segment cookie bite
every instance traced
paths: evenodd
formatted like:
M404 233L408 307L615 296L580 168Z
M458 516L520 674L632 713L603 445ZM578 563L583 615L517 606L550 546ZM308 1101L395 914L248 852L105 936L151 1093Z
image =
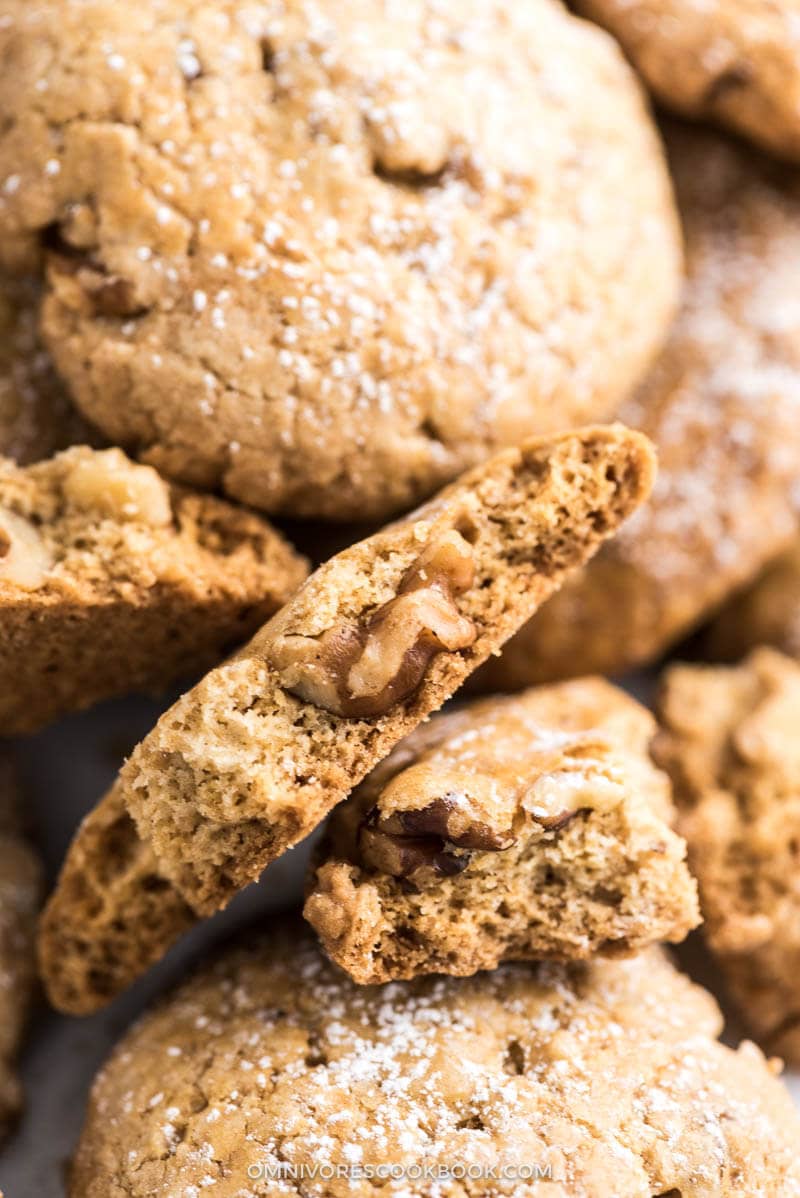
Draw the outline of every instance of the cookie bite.
M786 1198L800 1194L799 1121L788 1094L754 1045L732 1051L715 1040L722 1021L712 998L679 973L657 949L626 961L566 965L508 965L470 979L430 978L383 987L357 987L290 921L244 949L233 950L190 979L128 1032L95 1081L69 1181L69 1198L164 1198L209 1189L221 1198L283 1194L317 1198L382 1195L413 1198L503 1195L526 1198L547 1189L594 1198L682 1193L698 1198L752 1198L769 1193Z
M712 121L740 133L764 149L795 162L800 162L800 31L795 0L677 0L576 0L575 8L612 32L659 101L684 116Z
M651 498L581 574L575 576L481 676L484 689L505 690L587 673L614 674L657 659L796 539L800 445L800 310L796 303L796 263L800 257L800 191L794 174L716 135L672 123L665 131L685 231L688 274L681 311L665 350L636 394L622 408L622 419L650 435L659 450L659 475Z
M16 1057L35 995L36 970L34 949L36 918L43 886L40 862L21 830L18 784L13 764L4 750L0 755L0 1143L8 1133L19 1114L22 1103L22 1091L16 1073Z
M735 594L715 616L702 636L704 652L713 659L733 661L759 645L769 645L795 658L800 658L800 539L796 539L790 548L769 564L752 585Z
M267 864L309 833L397 743L443 703L616 528L645 497L653 481L654 457L647 439L618 425L531 440L476 467L407 518L352 546L325 563L244 648L180 699L136 748L122 771L123 797L143 839L151 843L161 867L198 913L209 914L262 872Z
M757 649L737 667L674 666L666 672L660 708L663 730L656 743L657 758L673 777L676 798L683 808L679 826L688 843L690 864L699 884L705 938L722 969L727 985L745 1021L767 1049L800 1066L800 887L798 883L798 854L800 850L800 752L798 748L798 718L800 714L800 664L769 648Z
M0 620L4 632L0 644L0 736L32 732L64 713L84 708L101 699L136 690L156 690L215 661L228 648L241 642L289 597L307 574L305 562L262 517L217 499L169 486L152 467L135 464L120 449L98 450L75 446L48 460L22 468L7 459L0 460Z
M677 299L680 269L679 233L663 153L637 82L612 39L553 0L415 0L406 6L351 1L147 0L122 7L114 0L6 0L0 36L0 106L14 109L15 121L0 132L0 263L47 267L42 329L62 375L81 410L116 443L185 484L216 489L265 511L340 519L376 519L407 509L500 447L611 416L661 344Z
M70 401L38 334L38 314L41 286L33 277L16 278L0 273L0 454L23 464L42 459L74 444L99 444L100 437L79 414Z
M496 967L502 960L587 958L596 955L628 955L660 940L679 941L699 922L695 886L685 862L686 845L670 828L672 812L669 781L650 761L647 748L656 726L650 713L628 695L600 679L585 679L475 703L449 714L439 715L400 744L335 811L310 873L304 915L319 934L327 954L359 983L373 983L434 973L465 975Z

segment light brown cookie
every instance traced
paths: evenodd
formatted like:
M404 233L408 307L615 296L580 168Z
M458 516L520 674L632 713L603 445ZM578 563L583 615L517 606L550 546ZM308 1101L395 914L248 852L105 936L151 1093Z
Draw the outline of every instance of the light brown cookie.
M656 726L651 714L629 697L601 679L585 679L482 702L436 717L400 745L335 812L311 870L304 914L320 936L327 954L361 984L437 973L465 975L496 967L502 960L587 958L594 955L627 955L660 940L680 941L699 922L696 889L685 863L686 845L670 830L671 806L669 781L650 761L647 748Z
M49 460L23 468L0 459L0 621L3 631L0 647L0 735L33 731L61 714L128 691L159 688L218 659L223 650L241 641L296 590L306 573L305 563L263 518L214 498L169 487L150 466L135 465L118 449L98 451L76 446Z
M46 351L40 341L37 328L40 287L33 278L11 278L0 273L0 454L24 464L47 457L71 445L81 443L99 443L98 434L91 429L73 407Z
M649 493L655 460L647 438L614 425L529 441L476 467L407 518L346 549L317 570L295 596L234 658L209 674L169 710L135 750L122 772L123 796L143 838L151 843L162 869L198 913L211 913L262 872L267 864L310 832L391 749L443 702L558 587L569 570L583 563Z
M758 645L770 645L795 658L800 658L800 540L796 540L789 550L770 563L751 586L733 596L716 616L703 636L703 650L713 659L734 660Z
M216 488L264 510L339 518L377 518L407 508L498 447L610 416L660 346L678 294L679 240L664 158L637 84L611 38L550 0L411 0L407 5L335 0L146 0L122 7L113 0L4 0L0 44L0 105L16 114L0 137L0 259L37 261L43 245L49 272L43 329L63 375L84 412L114 440L185 483Z
M744 1018L769 1049L800 1065L800 888L798 884L798 854L800 850L800 664L766 647L753 653L738 667L675 666L666 672L661 707L664 730L656 743L657 757L673 776L676 798L685 808L679 825L689 844L691 866L699 882L705 937L720 963Z
M107 1004L164 955L168 948L195 923L197 918L175 887L160 872L152 849L140 838L123 802L118 783L82 822L69 849L56 886L40 918L37 938L39 969L51 1005L71 1015L87 1015Z
M788 1095L753 1045L733 1051L715 1041L721 1022L713 1000L676 971L656 949L627 961L565 966L509 966L465 980L438 978L381 987L355 987L291 922L280 932L224 957L191 979L129 1032L96 1080L70 1179L70 1198L196 1198L207 1189L219 1198L302 1195L306 1198L430 1198L580 1196L584 1198L642 1198L680 1194L695 1198L796 1198L800 1193L799 1122Z
M13 768L6 752L0 756L0 1141L5 1136L21 1108L22 1094L15 1070L16 1056L34 996L35 978L34 936L37 911L42 889L41 867L37 857L20 832L17 783Z
M613 674L657 658L734 590L755 576L764 564L795 539L800 468L800 309L796 302L796 263L800 257L800 185L794 175L712 134L670 124L667 141L686 233L688 274L681 311L665 351L636 395L623 406L623 418L656 441L660 473L651 499L584 571L574 577L482 676L483 688L502 690L584 673Z
M659 100L685 116L713 120L746 136L764 148L796 162L800 160L800 25L796 0L575 0L575 8L612 32Z

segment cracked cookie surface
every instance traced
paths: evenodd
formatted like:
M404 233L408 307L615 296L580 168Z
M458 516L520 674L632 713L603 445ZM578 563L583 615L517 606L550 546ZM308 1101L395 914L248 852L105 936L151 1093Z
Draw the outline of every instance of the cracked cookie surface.
M577 0L574 7L612 32L659 100L685 116L716 121L746 136L764 148L795 162L800 161L800 28L796 0Z
M800 758L797 731L800 708L800 664L769 648L754 651L741 665L732 667L675 666L666 671L660 707L663 731L656 742L657 758L673 777L676 799L683 809L679 826L689 845L690 865L698 880L705 938L723 969L728 986L744 1018L769 1050L800 1066L800 1004L797 981L800 974L800 885L797 878L800 849Z
M678 1193L698 1198L797 1198L800 1176L796 1152L800 1126L789 1097L754 1045L732 1051L715 1041L722 1022L712 998L678 973L656 949L626 961L574 965L506 966L470 979L432 978L380 987L358 987L328 963L292 921L246 950L234 951L196 975L130 1031L97 1078L71 1175L70 1198L169 1198L212 1190L217 1198L302 1195L306 1198L365 1198L377 1194L408 1198L486 1198L497 1195L531 1198L546 1191L575 1198L641 1198ZM454 1176L434 1180L413 1171L425 1166ZM395 1170L387 1177L365 1175L381 1165ZM552 1175L531 1181L535 1165Z
M585 673L616 674L656 659L796 538L800 447L800 326L794 265L800 254L800 191L794 174L716 135L671 123L665 130L685 230L688 274L682 307L665 350L633 397L622 406L621 418L648 433L659 450L659 473L651 498L583 572L573 578L482 674L484 689L503 690Z
M305 916L321 937L326 952L360 984L436 973L467 975L497 966L500 961L549 958L565 960L632 953L659 940L680 941L698 921L696 890L685 863L685 843L669 828L672 813L669 780L651 764L647 748L656 726L650 713L627 695L600 679L583 679L506 698L485 700L434 718L398 746L335 812L309 873Z
M73 447L46 461L22 468L0 459L0 608L3 630L0 652L0 735L31 732L64 713L131 690L157 690L219 658L225 650L240 643L290 596L306 575L306 563L262 517L212 497L170 487L152 468L131 462L122 451Z
M0 260L47 262L44 334L77 403L110 438L186 484L217 488L251 505L301 516L376 518L407 508L498 447L612 415L663 339L678 291L679 239L661 148L634 78L611 38L550 0L412 0L403 6L328 0L147 0L123 7L111 0L2 0L0 106L16 114L0 138Z
M5 751L0 757L0 1141L20 1112L22 1092L15 1070L16 1056L34 997L36 975L34 949L36 918L42 890L42 872L38 858L21 832L18 788L14 768Z

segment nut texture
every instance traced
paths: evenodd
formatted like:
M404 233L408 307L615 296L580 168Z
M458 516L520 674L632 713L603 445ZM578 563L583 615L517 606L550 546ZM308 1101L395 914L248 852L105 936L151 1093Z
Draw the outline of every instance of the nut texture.
M63 480L63 493L69 504L121 521L136 521L156 528L172 524L172 511L169 487L152 467L135 464L119 449L111 449L78 458Z

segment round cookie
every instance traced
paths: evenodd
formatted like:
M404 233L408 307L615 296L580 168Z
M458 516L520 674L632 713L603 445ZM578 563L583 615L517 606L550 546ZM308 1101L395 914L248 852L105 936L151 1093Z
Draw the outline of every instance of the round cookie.
M42 327L79 407L112 439L183 482L218 489L262 509L339 518L374 518L410 505L495 448L611 414L650 361L666 329L678 288L679 239L662 151L636 83L611 38L550 0L415 0L398 4L225 0L149 0L123 7L111 0L5 0L0 39L0 105L13 106L16 121L0 137L0 260L36 263L43 246L49 274Z
M639 1198L678 1193L700 1198L796 1197L800 1192L800 1167L796 1153L800 1124L787 1094L752 1044L733 1051L715 1041L721 1022L712 998L680 975L656 949L628 961L576 966L508 966L466 980L433 978L385 987L358 987L330 965L292 922L266 940L229 954L186 983L128 1033L95 1082L70 1181L70 1198L174 1198L211 1192L218 1198L302 1195L306 1198L401 1198L534 1197L548 1191L591 1198Z
M98 442L98 434L88 426L72 405L47 353L40 340L38 330L38 313L41 289L37 281L31 277L13 278L0 273L0 454L25 464L47 457L73 444Z
M37 911L42 892L42 871L37 857L20 832L17 785L14 768L5 752L0 757L0 1141L18 1114L22 1100L21 1088L15 1072L15 1060L34 995L36 974L34 944Z
M796 539L800 468L800 309L796 303L800 234L800 184L795 173L718 135L675 123L665 129L686 239L687 277L681 310L664 351L639 389L622 407L621 418L654 439L659 455L659 475L650 498L580 575L575 575L482 673L480 684L497 691L584 673L615 674L657 658Z
M800 25L796 0L659 0L575 0L576 9L612 31L659 100L685 116L713 120L734 129L770 151L800 162Z

